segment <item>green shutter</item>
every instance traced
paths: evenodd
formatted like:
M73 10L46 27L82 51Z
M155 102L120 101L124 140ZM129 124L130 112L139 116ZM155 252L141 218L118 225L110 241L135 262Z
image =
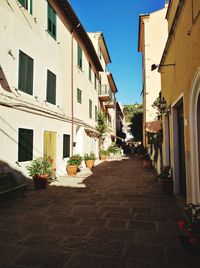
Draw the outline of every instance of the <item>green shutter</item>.
M19 68L18 83L18 89L28 94L32 95L33 91L33 59L21 51L19 51Z
M97 88L97 81L96 74L94 74L94 86L96 90Z
M30 13L32 16L32 0L30 0Z
M27 129L25 129L19 128L18 137L18 161L20 162L25 161L29 161L33 159L33 130Z
M65 157L69 157L70 155L70 135L64 134L63 137L63 159Z
M97 123L98 115L98 110L96 104L95 106L95 120Z
M48 69L47 72L47 91L46 98L47 102L54 104L56 104L56 75L50 71Z
M89 100L89 118L92 118L92 102L93 101Z
M18 1L23 7L27 8L27 0L18 0Z
M82 101L82 92L78 87L77 90L77 103L78 101L81 105Z
M56 14L54 10L48 2L48 22L47 20L48 30L49 34L55 39L56 39L56 24L57 26L56 22L57 18L56 20Z
M89 79L91 82L91 64L89 62Z
M82 50L78 44L77 50L78 48L78 55L77 62L78 66L82 69Z

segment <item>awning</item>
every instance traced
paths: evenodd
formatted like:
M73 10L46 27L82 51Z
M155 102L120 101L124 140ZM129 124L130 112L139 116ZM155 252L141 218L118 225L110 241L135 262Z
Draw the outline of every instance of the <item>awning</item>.
M89 128L84 128L85 132L89 137L98 138L100 136L99 132Z
M156 133L160 131L161 129L161 121L159 120L154 120L156 121L147 122L146 125L146 131L152 133Z

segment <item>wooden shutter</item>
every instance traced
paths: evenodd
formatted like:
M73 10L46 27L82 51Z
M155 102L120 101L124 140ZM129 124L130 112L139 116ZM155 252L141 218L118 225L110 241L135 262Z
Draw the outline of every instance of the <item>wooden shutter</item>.
M82 68L82 50L78 44L78 62L77 63L80 68Z
M32 0L30 0L30 13L32 16L32 10L33 12L32 7Z
M25 129L19 128L18 137L18 160L19 162L24 161L28 161L33 159L33 130L27 129Z
M33 91L33 59L21 51L19 51L19 69L18 84L18 88L24 92L28 94L32 95Z
M56 104L56 75L50 71L48 69L47 71L47 94L46 99L49 103Z
M93 101L89 100L89 117L92 118L92 102Z
M70 135L64 134L63 137L63 159L65 157L69 157L70 155Z
M47 21L48 25L48 31L51 36L55 39L56 39L56 14L54 10L48 2L48 23Z

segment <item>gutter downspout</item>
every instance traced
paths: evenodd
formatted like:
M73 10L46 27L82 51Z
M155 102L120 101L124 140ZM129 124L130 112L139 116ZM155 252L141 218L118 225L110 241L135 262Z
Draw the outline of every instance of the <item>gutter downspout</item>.
M72 116L71 126L72 130L71 131L71 153L73 156L74 150L74 77L73 79L74 75L74 68L73 70L74 62L73 57L74 52L73 47L73 36L74 32L80 25L80 23L79 23L72 29L71 34L71 118Z

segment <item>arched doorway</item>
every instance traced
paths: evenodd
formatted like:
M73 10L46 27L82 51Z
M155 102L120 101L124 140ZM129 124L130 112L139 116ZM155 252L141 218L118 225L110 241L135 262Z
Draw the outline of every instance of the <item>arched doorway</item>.
M191 176L192 196L191 202L196 203L200 202L200 149L200 67L197 72L193 81L190 98L190 141L191 163Z

